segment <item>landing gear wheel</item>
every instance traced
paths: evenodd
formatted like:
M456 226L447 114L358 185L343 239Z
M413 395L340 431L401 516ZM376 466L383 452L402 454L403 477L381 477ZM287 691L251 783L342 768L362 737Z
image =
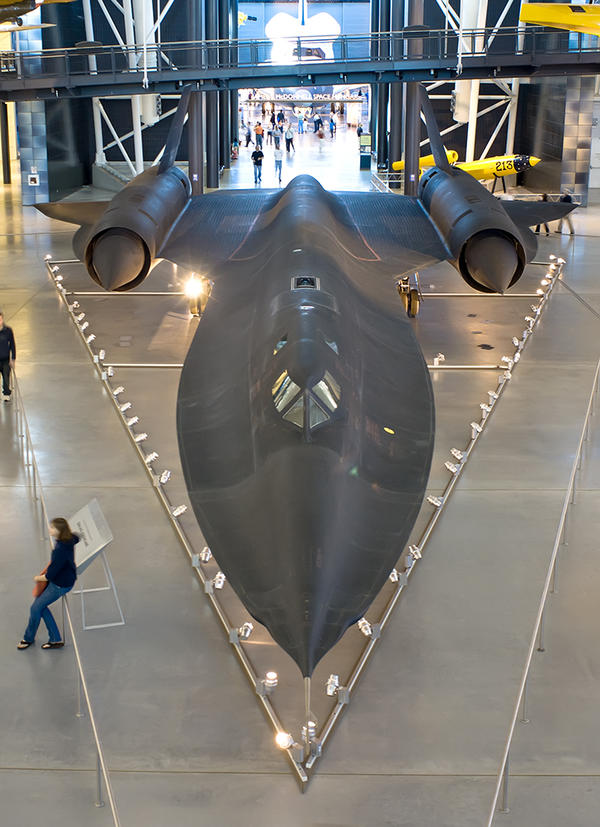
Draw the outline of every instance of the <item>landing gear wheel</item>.
M24 20L20 17L16 19L16 22L17 26L23 26Z
M411 318L417 317L420 309L420 295L418 289L412 288L409 293L407 297L407 315Z
M399 295L404 308L404 309L408 315L409 313L409 306L410 298L408 292L400 292Z

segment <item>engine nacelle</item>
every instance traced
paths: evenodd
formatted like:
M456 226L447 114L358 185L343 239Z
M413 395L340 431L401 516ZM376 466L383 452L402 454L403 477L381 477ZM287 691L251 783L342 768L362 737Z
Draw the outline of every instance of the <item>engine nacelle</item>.
M421 177L419 185L419 196L443 238L452 256L451 262L470 286L479 291L502 293L519 280L527 262L526 245L521 232L507 214L498 200L467 173L457 168L448 171L432 168Z
M110 291L127 291L140 284L147 276L166 238L189 201L191 194L191 185L186 175L177 166L159 174L156 165L140 174L115 195L101 218L87 235L84 259L89 274L99 285Z

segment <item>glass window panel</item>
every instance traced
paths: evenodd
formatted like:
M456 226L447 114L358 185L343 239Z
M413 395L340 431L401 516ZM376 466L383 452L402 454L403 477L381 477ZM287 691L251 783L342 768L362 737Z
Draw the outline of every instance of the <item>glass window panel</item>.
M326 344L338 355L339 355L339 349L337 343L334 341L330 341L326 340Z
M274 402L277 409L280 412L290 403L300 390L299 386L288 377L287 375L274 395Z
M338 402L340 398L340 386L339 384L328 371L325 371L324 379L328 384L333 394Z
M313 428L328 420L329 416L311 396L309 399L309 427Z
M301 396L289 409L283 416L283 419L291 422L300 428L303 428L304 416L304 396Z
M274 355L278 352L286 345L288 340L287 338L287 334L284 336L277 342L273 351L273 355Z
M272 394L274 397L280 388L283 382L288 375L287 370L284 370L279 376L275 382L272 387Z
M322 402L332 411L337 408L338 404L325 380L323 379L314 386L312 390L321 402Z

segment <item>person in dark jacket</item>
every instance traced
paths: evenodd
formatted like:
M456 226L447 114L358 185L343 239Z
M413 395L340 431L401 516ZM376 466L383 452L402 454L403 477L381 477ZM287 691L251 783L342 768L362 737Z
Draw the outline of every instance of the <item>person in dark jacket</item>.
M49 635L49 641L42 645L41 649L52 649L64 646L58 627L48 606L72 590L77 576L74 555L74 547L79 541L79 536L72 532L66 519L59 517L52 520L50 524L50 533L55 542L49 565L44 573L34 577L35 582L47 582L47 586L41 594L37 596L31 606L29 620L25 633L17 648L21 650L33 645L41 618L45 622Z
M10 379L10 372L16 358L16 349L14 335L12 329L4 324L4 319L3 314L0 310L0 371L2 375L2 392L4 400L8 402L11 398Z

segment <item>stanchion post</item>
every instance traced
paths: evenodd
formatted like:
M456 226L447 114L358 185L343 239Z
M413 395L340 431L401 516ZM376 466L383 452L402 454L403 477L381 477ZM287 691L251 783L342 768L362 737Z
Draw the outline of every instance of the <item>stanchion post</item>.
M546 605L544 605L540 621L537 650L539 652L543 652L545 651L543 638L545 617Z
M504 766L503 777L503 782L502 803L500 811L502 813L507 813L510 811L508 805L508 798L509 776L509 759L510 755L507 755L506 761Z
M527 698L528 690L529 672L524 685L524 689L522 699L522 711L521 715L520 722L525 724L530 722L527 716Z
M104 802L102 799L102 770L99 752L97 750L97 769L96 773L97 783L96 799L95 806L98 808L105 807Z
M557 550L557 552L554 563L553 570L552 582L551 586L550 591L553 594L557 593L558 575L558 571L559 555Z
M81 677L78 665L77 668L77 708L76 717L81 718L85 716L82 710L81 699L82 692Z

